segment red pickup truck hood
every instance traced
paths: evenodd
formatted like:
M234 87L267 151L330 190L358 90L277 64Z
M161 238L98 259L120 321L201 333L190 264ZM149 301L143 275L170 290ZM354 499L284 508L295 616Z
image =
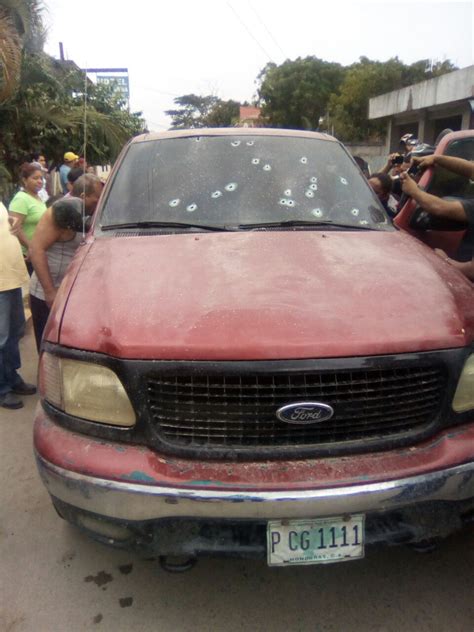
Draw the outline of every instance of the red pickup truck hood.
M65 346L130 358L182 360L215 360L280 359L353 356L410 352L463 346L473 339L474 309L472 285L427 248L406 234L393 232L284 231L280 232L213 233L98 238L92 243L80 266L73 266L74 280L67 280L72 287L62 319L59 342Z

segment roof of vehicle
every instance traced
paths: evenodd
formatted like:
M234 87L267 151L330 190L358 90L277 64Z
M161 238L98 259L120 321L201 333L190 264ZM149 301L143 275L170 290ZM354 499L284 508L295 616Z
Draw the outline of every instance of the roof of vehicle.
M436 154L444 153L445 149L451 142L465 138L472 137L474 134L474 130L468 129L448 133L441 139L436 147Z
M274 128L248 128L235 127L231 128L199 128L180 130L173 130L162 132L156 132L144 134L136 137L130 143L136 143L162 139L179 138L202 136L269 136L310 138L335 142L339 142L333 137L323 133L301 130L293 130Z

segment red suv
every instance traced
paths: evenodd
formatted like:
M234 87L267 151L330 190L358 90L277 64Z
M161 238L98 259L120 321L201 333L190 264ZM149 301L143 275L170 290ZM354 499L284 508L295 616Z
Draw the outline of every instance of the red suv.
M365 546L375 543L428 545L474 518L474 297L472 284L418 239L392 225L349 154L337 140L318 133L256 129L172 131L138 137L125 148L106 186L90 232L79 250L60 289L45 334L40 361L41 407L36 415L34 440L39 471L59 514L99 540L155 557L214 555L266 557L270 565L328 563L363 557ZM414 209L402 212L409 225Z

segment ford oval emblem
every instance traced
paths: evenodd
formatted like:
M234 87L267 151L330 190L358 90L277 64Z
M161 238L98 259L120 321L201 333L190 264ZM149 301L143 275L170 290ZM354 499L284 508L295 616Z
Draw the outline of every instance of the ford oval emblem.
M320 423L329 419L334 415L334 411L332 407L326 404L317 402L300 402L286 405L277 410L276 415L280 421L291 424L306 425Z

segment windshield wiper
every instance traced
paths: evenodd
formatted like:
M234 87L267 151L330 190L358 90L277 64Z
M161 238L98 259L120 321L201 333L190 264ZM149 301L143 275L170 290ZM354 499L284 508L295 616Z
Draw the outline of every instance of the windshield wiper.
M285 220L278 222L259 223L241 224L237 225L239 229L251 229L281 227L309 227L330 226L359 230L377 230L377 229L367 225L359 225L334 222L330 220L324 221L298 220Z
M104 231L108 230L127 229L136 228L140 229L155 228L181 228L185 229L190 228L194 228L211 231L225 231L236 230L229 227L222 225L221 226L189 223L181 222L151 221L137 221L139 222L134 222L104 225L100 227Z

